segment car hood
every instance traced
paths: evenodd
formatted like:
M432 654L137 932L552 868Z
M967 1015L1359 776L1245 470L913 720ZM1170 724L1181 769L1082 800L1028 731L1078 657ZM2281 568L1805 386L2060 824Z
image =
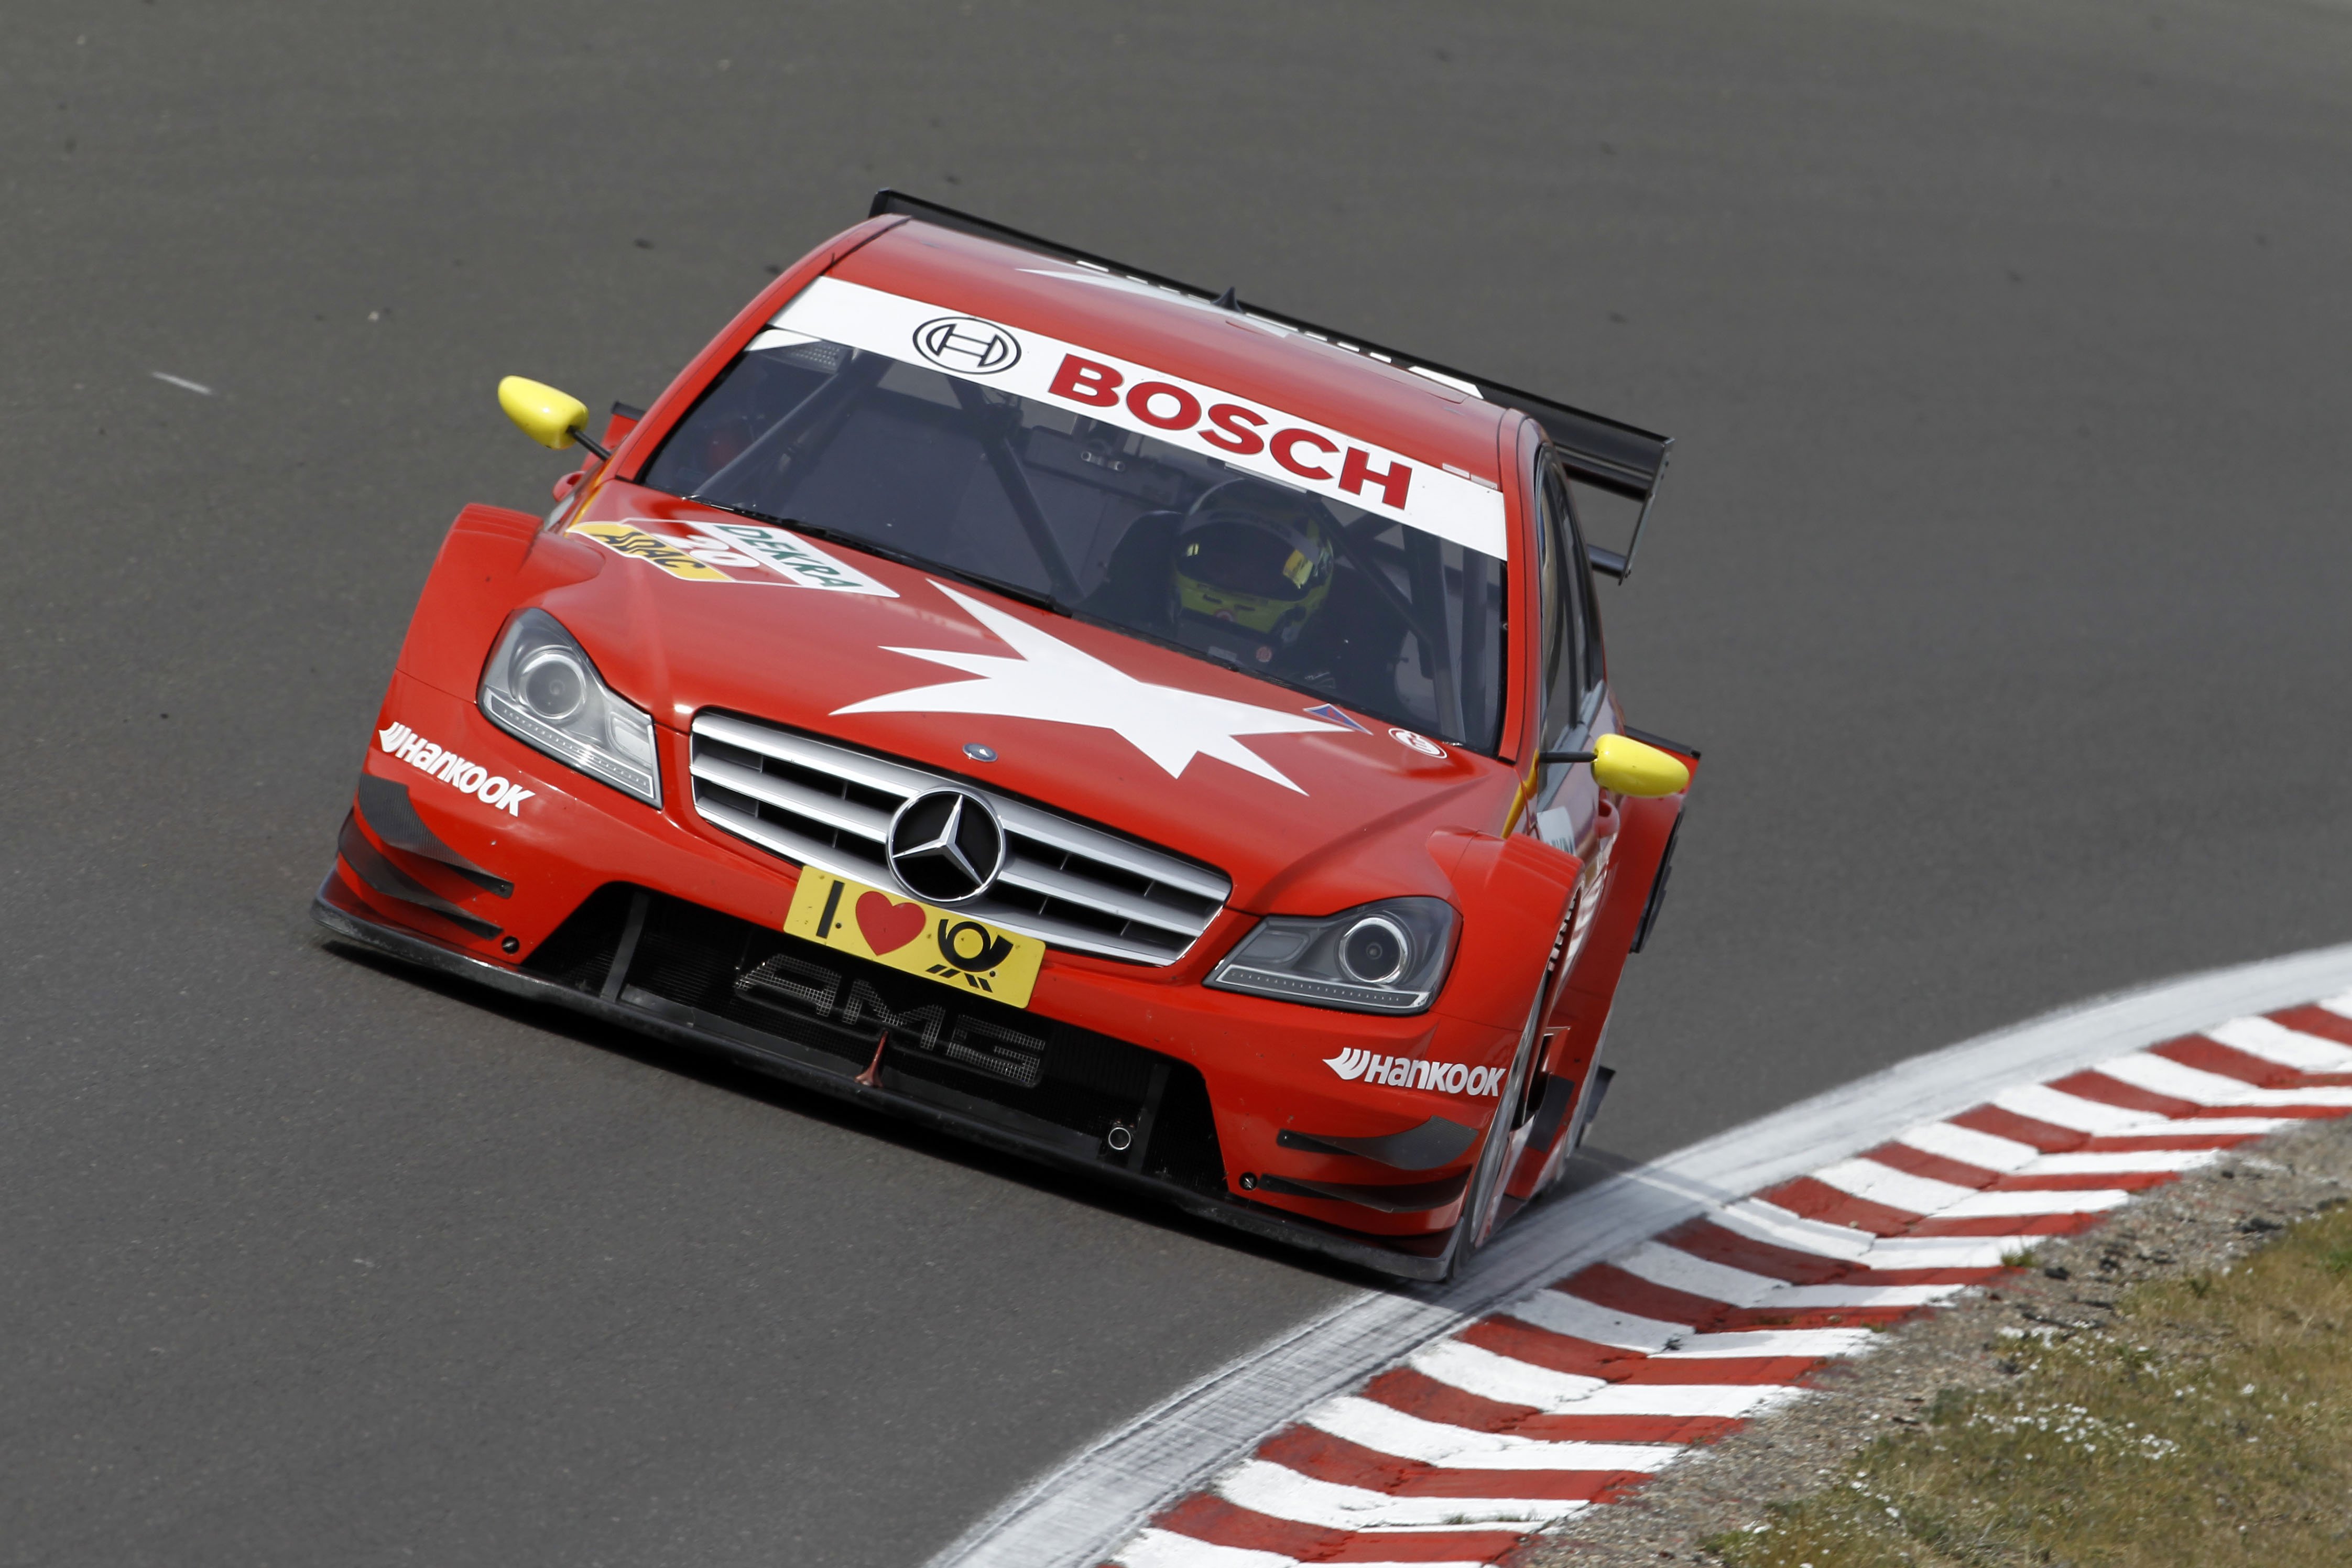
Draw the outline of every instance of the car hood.
M610 684L667 727L683 731L707 709L763 720L887 754L1085 819L1218 868L1233 880L1234 907L1318 914L1384 895L1449 891L1429 837L1441 829L1499 832L1517 783L1508 767L1295 690L1106 628L1021 604L943 573L921 571L616 482L540 547L572 556L577 576L537 599L577 637Z

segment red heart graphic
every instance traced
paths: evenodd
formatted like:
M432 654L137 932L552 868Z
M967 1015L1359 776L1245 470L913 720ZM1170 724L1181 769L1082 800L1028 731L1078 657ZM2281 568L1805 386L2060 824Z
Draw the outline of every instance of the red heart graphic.
M916 903L895 904L885 893L868 890L859 897L855 910L858 927L871 951L878 956L908 944L922 932L928 921L922 906Z

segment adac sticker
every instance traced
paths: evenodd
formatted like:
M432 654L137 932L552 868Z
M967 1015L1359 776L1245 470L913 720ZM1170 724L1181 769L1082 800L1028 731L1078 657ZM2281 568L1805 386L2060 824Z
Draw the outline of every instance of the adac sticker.
M641 561L682 580L722 583L735 581L726 571L699 558L675 542L665 540L626 522L589 522L574 524L569 531L587 536L616 552Z
M569 530L685 581L793 586L876 596L898 597L895 591L787 530L746 521L692 520L672 522L639 518L617 521L578 523ZM684 529L682 536L652 531L656 527Z

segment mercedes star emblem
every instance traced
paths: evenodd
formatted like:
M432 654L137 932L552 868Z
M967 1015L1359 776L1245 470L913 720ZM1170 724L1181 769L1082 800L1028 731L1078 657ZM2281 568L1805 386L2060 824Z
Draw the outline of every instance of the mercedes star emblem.
M919 898L940 904L954 904L977 897L992 885L1005 860L1005 837L992 810L978 796L961 790L944 789L922 794L907 802L893 818L887 842L888 863L903 888Z

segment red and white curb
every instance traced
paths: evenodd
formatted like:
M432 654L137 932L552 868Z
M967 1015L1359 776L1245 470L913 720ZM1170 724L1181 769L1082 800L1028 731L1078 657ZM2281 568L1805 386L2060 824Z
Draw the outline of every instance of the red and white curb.
M2352 947L2203 976L2063 1014L1910 1063L1567 1200L1583 1246L1561 1247L1561 1215L1550 1214L1479 1287L1370 1294L1181 1395L1073 1461L935 1560L933 1568L1114 1563L1123 1568L1285 1568L1302 1563L1468 1565L1502 1562L1535 1531L1625 1494L1687 1452L1790 1396L1823 1362L1865 1350L1875 1328L1905 1319L2003 1271L2002 1256L2091 1226L2136 1194L2296 1121L2352 1113L2352 991L2279 1007L2352 980ZM1837 1118L1799 1165L1793 1122ZM1707 1180L1745 1168L1760 1178L1744 1190Z
M2239 1018L2045 1082L2004 1089L1980 1104L1680 1224L1659 1237L1522 1296L1275 1433L1248 1458L1164 1511L1109 1557L1125 1568L1287 1568L1296 1563L1493 1564L1541 1528L1631 1489L1686 1451L1793 1394L1808 1371L1867 1346L1873 1331L2003 1272L2002 1255L2091 1225L2135 1195L2295 1120L2352 1112L2352 992L2315 1005Z

